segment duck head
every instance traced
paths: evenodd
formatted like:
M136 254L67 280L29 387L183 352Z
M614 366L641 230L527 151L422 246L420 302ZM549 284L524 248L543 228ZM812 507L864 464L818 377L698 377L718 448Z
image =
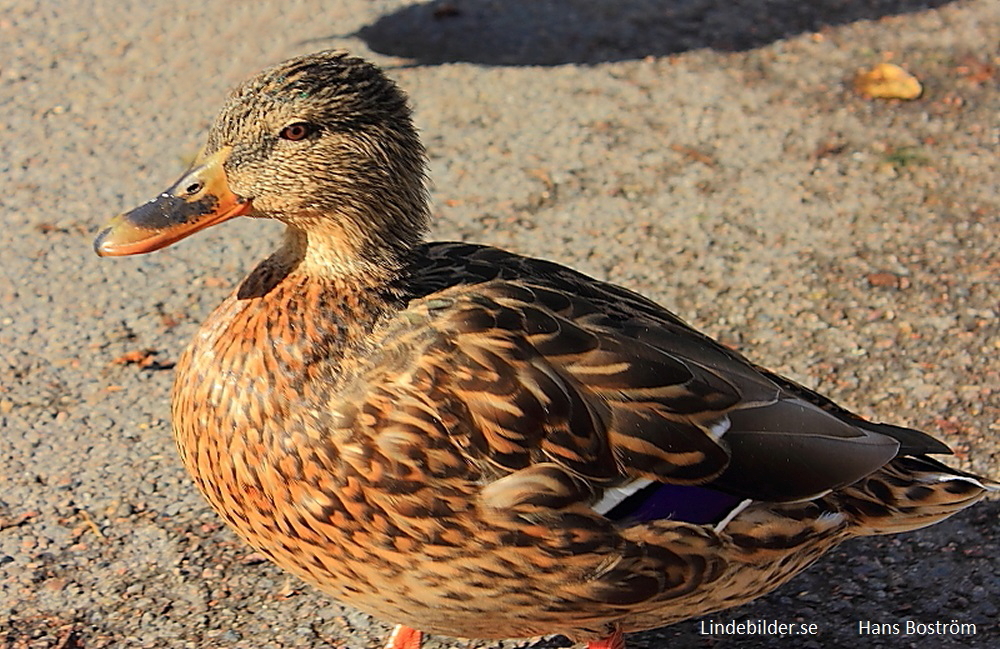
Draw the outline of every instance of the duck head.
M424 150L416 133L405 94L374 65L341 52L327 51L293 59L264 71L237 87L230 95L208 134L207 144L189 170L168 189L149 202L112 220L93 243L100 256L132 255L160 249L205 228L241 215L276 219L288 225L286 250L316 264L342 268L359 264L394 267L424 234L428 221Z

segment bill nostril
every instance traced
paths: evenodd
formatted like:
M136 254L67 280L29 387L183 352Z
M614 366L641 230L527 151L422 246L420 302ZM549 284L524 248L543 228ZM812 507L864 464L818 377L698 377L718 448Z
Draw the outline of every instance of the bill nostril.
M200 191L203 187L203 183L199 181L200 182L194 182L188 185L185 189L185 195L193 195Z

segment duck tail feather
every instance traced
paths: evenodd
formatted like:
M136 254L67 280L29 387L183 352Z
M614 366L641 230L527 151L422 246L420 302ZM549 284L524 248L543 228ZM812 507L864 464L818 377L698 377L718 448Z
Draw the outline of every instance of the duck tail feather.
M917 529L936 523L980 501L988 492L1000 490L1000 483L952 468L927 456L907 456L897 458L871 475L837 492L840 508L855 520L854 534L863 536L895 533Z

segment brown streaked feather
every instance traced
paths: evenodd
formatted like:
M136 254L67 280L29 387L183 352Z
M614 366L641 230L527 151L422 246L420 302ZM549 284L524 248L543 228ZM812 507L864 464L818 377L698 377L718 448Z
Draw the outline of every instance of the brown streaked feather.
M444 364L437 372L474 422L470 450L507 470L526 467L539 454L601 484L612 484L638 477L681 484L714 484L738 494L774 501L799 499L845 485L877 469L894 456L901 443L889 435L858 428L848 416L822 400L798 400L813 394L791 382L792 392L734 352L703 337L667 311L640 296L552 264L466 244L434 244L418 250L405 293L409 298L403 330L419 330L426 349L409 348L414 365ZM730 427L720 440L715 426ZM390 341L399 336L389 329L383 335ZM741 454L730 461L734 448ZM729 466L726 476L713 482Z
M445 389L460 401L473 423L471 450L508 469L524 468L539 453L593 479L612 479L643 475L702 483L722 471L727 461L726 451L700 425L708 425L739 400L735 389L711 374L640 342L631 351L613 329L579 324L541 304L528 284L517 284L522 299L514 301L510 282L495 280L485 283L453 287L433 296L434 301L449 300L450 307L431 309L414 299L407 310L406 329L422 315L418 330L437 332L437 340L420 339L425 348L411 350L414 365L447 364L437 370ZM381 334L389 345L411 343L391 330ZM539 328L528 324L529 317L544 322Z
M896 533L917 529L933 524L982 499L986 490L997 491L1000 487L997 482L958 471L926 456L904 456L894 460L865 478L843 489L838 495L841 500L843 510L856 521L850 532L858 536Z

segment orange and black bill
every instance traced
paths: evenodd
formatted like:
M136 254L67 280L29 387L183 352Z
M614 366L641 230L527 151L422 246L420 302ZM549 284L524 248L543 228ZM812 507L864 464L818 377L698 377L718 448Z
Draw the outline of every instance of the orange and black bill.
M224 168L224 164L231 150L229 146L207 156L199 156L190 169L172 186L154 199L128 212L115 217L98 235L94 243L95 252L101 256L119 256L148 253L170 245L196 232L234 217L246 214L252 209L250 201L233 193L229 187Z

